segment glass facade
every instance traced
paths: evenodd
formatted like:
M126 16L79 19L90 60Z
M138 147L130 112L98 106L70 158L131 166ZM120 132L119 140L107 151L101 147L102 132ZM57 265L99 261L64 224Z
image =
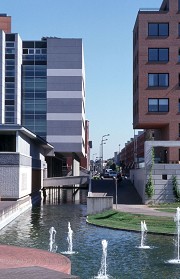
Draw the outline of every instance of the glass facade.
M23 55L22 78L22 125L43 138L46 139L46 121L47 103L46 99L47 81L47 54L46 56L47 49L46 42L40 41L41 42L33 41L23 41Z

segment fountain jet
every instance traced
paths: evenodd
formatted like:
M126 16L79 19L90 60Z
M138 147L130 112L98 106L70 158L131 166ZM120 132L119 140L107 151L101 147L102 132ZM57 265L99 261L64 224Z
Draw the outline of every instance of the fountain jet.
M178 207L177 206L176 214L174 218L175 223L176 222L177 238L177 244L176 242L177 250L177 258L175 259L169 260L168 263L175 264L180 264L180 248L179 250L180 242L180 208Z
M54 227L51 227L49 231L50 235L49 242L49 251L52 252L56 252L57 251L57 247L55 243L55 239L56 231Z
M150 249L150 246L148 246L144 245L146 237L147 230L147 226L145 222L146 221L141 221L141 244L138 248L146 249Z
M102 248L103 252L101 262L101 267L98 273L98 276L94 278L102 279L106 279L110 278L107 274L107 246L108 242L106 240L102 240Z
M68 234L67 238L68 244L68 251L62 252L64 254L74 254L77 253L73 251L73 243L72 239L73 231L71 228L70 222L68 222Z

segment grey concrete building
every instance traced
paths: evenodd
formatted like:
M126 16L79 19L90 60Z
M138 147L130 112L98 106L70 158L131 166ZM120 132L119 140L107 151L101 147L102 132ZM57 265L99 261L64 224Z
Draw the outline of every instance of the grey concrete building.
M29 135L33 134L42 140L44 146L54 148L54 152L48 155L43 152L46 157L42 160L46 162L48 176L63 176L66 165L66 157L72 157L72 164L73 174L78 175L80 162L81 157L85 157L85 75L83 45L82 39L65 39L53 37L44 37L37 41L31 40L27 41L23 41L18 33L11 33L11 18L5 14L0 14L0 134L1 140L0 149L0 153L17 152L17 147L12 151L10 147L17 146L18 138L21 134L17 132L21 128L29 131ZM7 138L11 144L6 144Z

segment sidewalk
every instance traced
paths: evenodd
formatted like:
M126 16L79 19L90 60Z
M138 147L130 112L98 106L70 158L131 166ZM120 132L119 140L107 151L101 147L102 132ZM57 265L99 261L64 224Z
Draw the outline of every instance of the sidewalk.
M155 216L173 217L174 217L175 214L173 213L159 211L154 208L149 207L146 205L135 205L121 204L117 204L117 209L115 203L113 206L113 209L123 212L126 212L134 214L141 214Z

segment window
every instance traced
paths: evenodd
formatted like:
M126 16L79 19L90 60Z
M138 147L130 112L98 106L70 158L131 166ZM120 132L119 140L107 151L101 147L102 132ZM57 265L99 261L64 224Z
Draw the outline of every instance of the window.
M167 174L162 174L162 178L163 180L167 180Z
M169 36L169 24L167 23L149 23L148 28L148 36L154 36L165 37Z
M13 42L6 42L6 47L10 48L10 47L14 48L15 47L15 43Z
M157 61L165 62L169 61L169 49L167 48L149 48L148 51L148 61L151 62L159 62Z
M165 98L167 99L148 99L148 112L168 112L169 110L169 99Z
M159 74L155 73L157 74L153 73L155 74L148 74L148 86L151 87L165 87L169 86L169 74L165 73Z
M15 41L15 34L6 34L6 41L10 42L11 41Z

